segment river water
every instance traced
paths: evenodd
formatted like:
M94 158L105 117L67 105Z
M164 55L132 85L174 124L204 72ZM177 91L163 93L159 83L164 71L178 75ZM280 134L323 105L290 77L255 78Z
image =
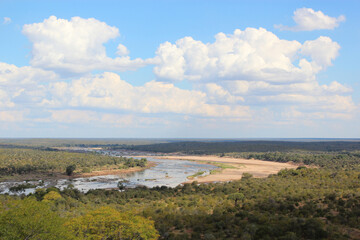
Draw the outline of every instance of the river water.
M156 162L157 165L143 171L129 173L117 175L107 175L82 178L53 180L45 180L42 186L38 186L37 188L41 188L54 186L61 189L68 187L70 183L75 188L83 192L86 192L91 189L106 189L117 188L119 180L125 187L132 188L138 186L154 187L159 186L175 187L178 185L187 181L187 177L197 173L200 171L204 171L204 175L209 174L211 170L218 168L215 166L204 164L200 164L195 162L182 160L172 160L158 159L155 157L147 157L148 161ZM28 188L21 192L13 192L9 191L10 187L26 183L24 182L0 182L0 193L19 194L27 194L35 192L35 188ZM38 185L41 181L29 181L30 184Z

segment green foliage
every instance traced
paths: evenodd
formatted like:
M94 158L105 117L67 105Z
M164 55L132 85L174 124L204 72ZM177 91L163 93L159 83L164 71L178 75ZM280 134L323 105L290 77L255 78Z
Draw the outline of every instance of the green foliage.
M360 183L358 179L360 172L345 170L334 171L330 169L314 168L298 168L300 169L283 170L276 174L264 179L254 178L226 183L194 184L186 184L174 188L162 187L157 187L149 189L144 187L131 188L124 191L92 190L85 194L75 189L69 188L60 192L61 198L55 192L59 193L56 189L48 190L37 190L36 195L38 199L48 203L53 211L67 219L67 226L75 226L66 230L81 239L85 233L88 239L93 239L90 235L94 233L94 240L97 234L111 234L121 230L116 227L114 231L106 230L114 226L123 226L114 219L119 214L126 217L124 223L135 224L136 228L127 228L137 232L141 225L146 226L154 224L162 239L347 239L346 233L354 229L359 229L360 223ZM154 222L143 224L131 216L138 216L146 219L151 218ZM103 213L98 213L100 207L111 207ZM106 224L107 219L114 221L114 225ZM104 220L97 222L95 215Z
M56 201L62 198L62 196L56 191L52 191L48 192L48 193L44 195L43 200L45 202L49 202Z
M232 153L227 154L227 156L234 157L250 159L256 159L269 161L282 162L292 162L302 164L310 165L314 165L325 168L336 170L344 169L353 170L360 170L360 153L355 151L356 152L274 152L260 153L256 152Z
M89 212L82 216L70 220L66 225L73 235L79 239L100 240L104 239L121 240L132 239L155 240L159 236L154 226L154 222L143 217L135 216L131 213L119 212L112 208L108 207L102 207L102 208Z
M36 186L36 185L28 183L24 183L26 184L21 184L14 186L13 186L8 189L12 192L21 192L25 190L26 189L31 188L35 188Z
M20 197L0 195L0 239L25 239L30 229L34 230L37 234L35 239L104 239L127 239L156 239L159 233L161 239L347 239L356 238L360 228L360 155L359 151L347 152L341 151L359 149L358 143L288 143L272 142L242 143L236 142L217 145L206 143L174 143L168 151L181 148L191 153L212 152L234 157L263 159L269 161L286 162L291 161L299 164L316 165L316 168L303 166L289 170L285 169L266 178L258 179L244 173L242 180L225 183L187 184L173 188L163 186L149 189L145 187L128 188L123 191L113 190L92 190L84 194L70 186L60 192L57 188L39 189L29 197ZM28 164L30 169L36 165L35 172L41 169L65 171L66 166L74 164L80 170L108 165L114 165L112 157L98 158L98 154L81 154L22 149L7 150L6 156L14 156L13 165L17 171ZM118 163L119 167L140 166L146 160L127 159ZM266 152L272 147L282 152ZM331 150L332 152L318 152L318 150ZM167 146L159 145L159 149ZM298 151L305 148L310 150ZM39 159L46 159L42 163Z
M204 174L206 172L204 171L198 171L198 172L192 175L187 177L189 179L193 179Z
M68 175L74 171L71 166L76 166L80 172L83 168L87 171L90 169L96 169L105 166L116 166L117 168L144 167L146 166L147 162L146 158L140 159L107 156L95 153L81 153L58 151L50 151L27 149L10 148L8 149L0 149L0 174L3 175L41 173L45 173L49 174L58 172L62 173L66 171ZM73 170L68 172L67 170Z
M241 180L244 181L245 181L253 177L253 175L249 173L246 173L246 172L242 174L242 176Z
M238 201L242 201L246 198L245 197L243 193L233 193L229 195L228 198L228 199L233 200L234 200L234 203L236 207L238 202Z
M76 168L76 166L74 165L69 165L71 166L67 166L66 169L66 175L71 176L75 170Z
M124 182L119 181L117 185L117 186L119 189L120 190L124 190L125 188L125 187L123 183Z
M18 147L25 148L39 148L43 149L55 147L117 147L138 145L160 143L164 143L169 141L164 140L146 139L97 139L99 138L93 139L76 139L46 138L20 139L12 138L10 139L0 139L0 147L4 147L7 148L11 147L20 148Z
M142 188L128 189L122 192L94 190L87 193L83 201L115 204L119 209L136 211L155 220L155 225L162 238L173 239L199 239L212 236L216 239L241 239L247 237L251 239L346 239L343 233L351 228L359 228L360 224L360 183L357 178L360 172L350 171L338 171L334 176L334 171L327 169L300 168L289 170L283 170L276 174L264 179L250 178L245 181L241 180L228 183L194 184L185 184L176 188L158 187L151 189Z
M322 151L326 152L339 151L355 151L360 149L360 141L353 140L355 141L310 141L306 142L302 141L297 142L295 141L182 141L166 143L158 143L152 144L131 146L127 145L120 147L125 149L166 153L181 152L187 154L219 154L220 156L225 153L238 152L275 152L273 151L285 152L302 150L307 151ZM118 147L114 147L115 150Z
M50 207L45 203L38 202L31 198L26 198L28 199L11 201L5 203L0 210L0 239L7 240L30 239L46 239L50 240L61 239L72 239L63 226L63 221L55 212L51 211Z
M232 165L219 162L208 162L208 164L214 165L222 169L236 169L237 167L232 166Z

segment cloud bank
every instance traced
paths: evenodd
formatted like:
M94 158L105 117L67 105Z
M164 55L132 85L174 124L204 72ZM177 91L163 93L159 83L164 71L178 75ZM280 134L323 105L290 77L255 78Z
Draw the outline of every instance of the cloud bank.
M6 63L0 63L0 122L61 123L65 124L82 123L102 123L117 127L126 126L151 126L151 124L165 124L175 125L195 119L204 126L208 123L218 122L220 127L222 123L241 124L265 124L294 123L332 119L345 120L354 119L360 107L352 99L352 88L335 81L326 84L318 82L317 75L331 66L339 55L340 45L327 36L322 36L302 42L280 38L275 34L263 28L236 29L232 34L217 33L213 42L206 43L189 36L179 39L173 43L165 41L159 45L151 59L130 59L130 50L124 45L118 42L116 51L117 57L111 58L106 55L105 43L118 38L120 34L118 29L94 18L86 19L75 17L68 20L52 16L39 23L28 24L23 27L23 33L32 44L30 66L19 67ZM134 70L147 65L153 65L154 79L148 79L145 84L137 86L121 78L119 73L111 72ZM305 22L309 30L309 21L300 21L304 9L295 12L298 29L304 29ZM187 82L192 87L182 88L178 87L178 82ZM319 12L312 12L319 18L326 19L330 18Z

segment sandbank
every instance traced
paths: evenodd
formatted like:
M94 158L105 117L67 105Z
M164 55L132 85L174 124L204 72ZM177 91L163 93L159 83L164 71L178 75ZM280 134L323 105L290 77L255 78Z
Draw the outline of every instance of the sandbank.
M214 171L212 174L202 177L195 178L186 182L190 183L196 181L200 183L213 182L221 182L228 181L237 180L241 179L243 173L248 173L252 174L256 178L263 178L269 176L270 174L274 174L278 173L282 169L294 169L300 166L290 162L288 163L284 163L267 161L252 159L235 158L227 157L222 157L211 155L204 155L200 156L155 156L160 159L179 160L186 160L195 161L201 163L211 164L217 166L224 167L218 171Z

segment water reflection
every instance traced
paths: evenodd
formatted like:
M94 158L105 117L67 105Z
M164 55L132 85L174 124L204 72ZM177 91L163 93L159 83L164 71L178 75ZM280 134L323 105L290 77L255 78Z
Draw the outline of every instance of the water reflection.
M143 171L116 175L94 176L95 177L77 178L71 180L67 179L44 181L44 186L40 187L47 187L54 186L58 188L63 189L70 184L75 188L83 192L86 192L91 189L109 189L118 187L118 182L124 180L122 184L126 187L131 188L138 186L144 186L149 187L162 186L175 187L180 184L187 181L187 177L192 175L200 171L205 171L204 175L210 174L209 172L217 167L211 165L201 164L194 162L182 160L173 160L157 159L149 156L147 159L157 163L157 165ZM0 189L1 193L8 193L13 194L9 190L9 187L21 184L24 182L7 182L0 183ZM33 187L32 189L25 189L25 192L20 193L28 194L35 191ZM37 181L28 183L37 184Z

